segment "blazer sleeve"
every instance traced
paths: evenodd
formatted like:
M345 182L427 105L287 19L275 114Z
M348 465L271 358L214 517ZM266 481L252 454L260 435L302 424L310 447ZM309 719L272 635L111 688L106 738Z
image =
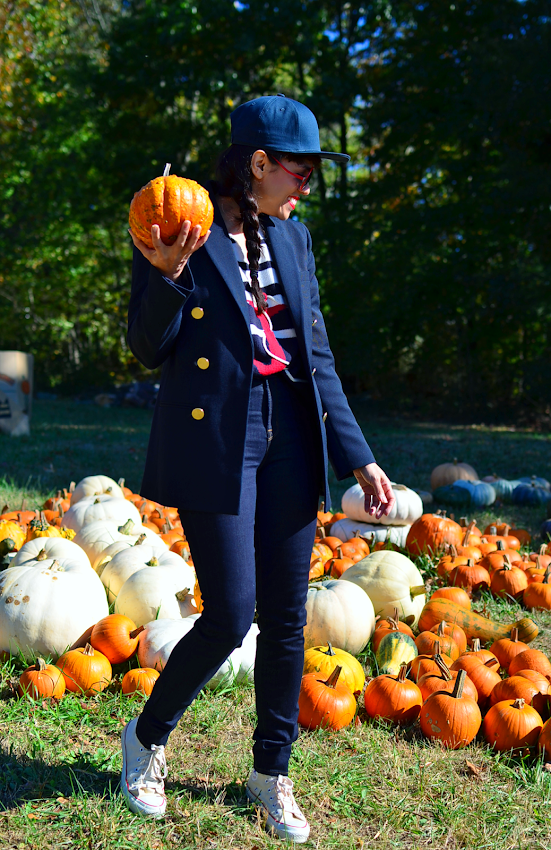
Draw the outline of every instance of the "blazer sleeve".
M163 363L169 354L180 329L183 307L194 289L193 277L188 264L176 283L165 277L134 247L132 274L132 284L128 315L128 328L127 339L131 350L138 360L148 369L154 369Z
M338 481L353 475L353 470L376 461L351 410L335 368L335 362L329 343L321 306L310 232L306 228L308 255L308 269L310 276L310 292L312 311L312 363L315 370L314 376L326 418L325 423L327 440L328 456Z

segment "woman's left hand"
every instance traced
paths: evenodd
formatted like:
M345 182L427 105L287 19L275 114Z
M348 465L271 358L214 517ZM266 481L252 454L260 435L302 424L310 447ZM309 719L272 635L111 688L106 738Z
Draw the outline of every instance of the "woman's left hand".
M392 509L395 503L395 499L390 481L384 472L375 462L354 470L354 474L358 482L361 486L365 495L365 512L370 515L380 519L383 515L388 516Z

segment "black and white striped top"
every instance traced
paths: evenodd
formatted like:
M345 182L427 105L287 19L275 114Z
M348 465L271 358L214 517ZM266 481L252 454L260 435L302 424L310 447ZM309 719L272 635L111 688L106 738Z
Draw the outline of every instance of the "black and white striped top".
M297 339L290 312L286 303L283 289L279 281L276 268L271 256L266 240L261 235L261 252L258 276L260 288L267 298L267 308L265 313L258 314L250 282L250 270L248 262L240 245L232 238L234 251L244 284L249 312L249 321L254 349L254 368L262 377L285 370L292 380L302 380L300 373L300 358Z

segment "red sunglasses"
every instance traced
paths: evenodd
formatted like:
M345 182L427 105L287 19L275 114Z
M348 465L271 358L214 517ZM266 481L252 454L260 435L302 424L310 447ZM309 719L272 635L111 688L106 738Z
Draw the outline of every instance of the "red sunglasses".
M298 190L300 191L304 190L307 186L314 170L314 168L311 168L305 178L289 170L276 158L272 155L271 159L274 159L281 168L287 173L292 176L299 181L299 185Z

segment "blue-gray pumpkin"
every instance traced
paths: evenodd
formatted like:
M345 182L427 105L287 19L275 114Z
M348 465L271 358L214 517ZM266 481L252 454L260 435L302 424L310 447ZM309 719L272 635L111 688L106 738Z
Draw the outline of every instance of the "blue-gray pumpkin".
M480 481L470 481L460 480L446 487L439 488L434 491L433 495L436 501L441 501L445 504L456 506L461 506L484 507L493 504L496 499L496 492L491 484Z
M536 506L546 505L550 497L549 491L544 488L533 483L529 484L525 483L520 483L515 489L513 493L513 503L518 505L531 506L538 507Z
M550 490L551 486L550 482L547 479L533 475L531 476L526 476L519 479L520 483L525 484L534 484L537 486Z
M508 480L494 475L483 478L484 482L491 484L496 493L496 498L507 504L512 503L512 495L516 487L521 483L519 479L513 480Z

